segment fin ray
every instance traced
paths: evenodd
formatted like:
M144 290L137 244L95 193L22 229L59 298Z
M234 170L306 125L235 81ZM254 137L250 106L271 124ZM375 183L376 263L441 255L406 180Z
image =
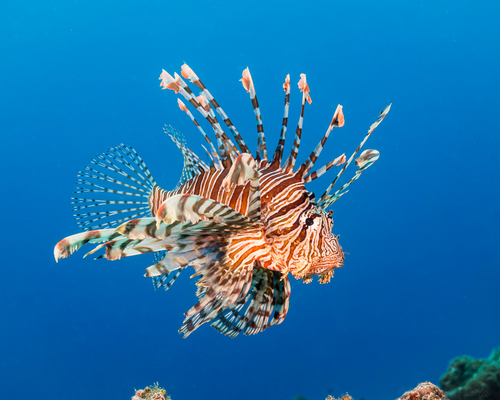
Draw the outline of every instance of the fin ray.
M296 131L294 140L290 154L286 161L284 166L285 172L289 173L293 170L298 154L300 146L302 130L304 114L305 104L306 100L310 105L311 103L310 90L306 80L306 74L300 74L301 78L298 83L298 86L303 95L302 98L302 102L301 111Z
M257 98L255 89L253 81L248 66L243 72L241 81L244 87L250 95L254 112L256 119L257 124L258 140L256 155L255 160L260 163L261 161L265 164L261 165L262 166L267 163L267 151L264 130L263 126L261 113Z
M239 146L241 153L250 153L250 152L246 144L234 125L224 111L220 106L212 95L191 68L187 64L183 64L181 68L181 73L184 78L189 79L194 84L202 90L202 93L207 99L216 111L222 118L230 130Z
M288 121L289 108L290 88L290 75L288 74L283 85L283 88L286 94L285 97L285 102L283 116L282 128L280 133L280 137L274 154L271 163L271 168L280 168L281 166L282 159L284 148L287 129Z
M324 204L332 204L329 199L330 199L329 194L332 189L337 181L347 168L350 164L356 155L373 132L383 120L390 110L392 103L385 108L385 109L381 111L377 119L370 127L366 135L361 143L348 160L344 167L342 169L337 175L331 184L327 188L321 197L318 201L318 205L324 208Z
M323 137L309 157L298 169L294 176L302 178L307 175L319 157L324 146L328 138L330 133L334 127L342 127L344 124L344 116L342 110L342 106L339 104L336 109L335 113L327 130Z
M133 148L122 144L117 147L108 149L105 153L94 157L87 166L78 174L75 192L76 196L72 198L72 206L75 218L80 228L84 230L92 230L115 226L122 221L149 214L149 196L156 183L144 162ZM92 195L98 193L101 198L96 198ZM94 207L96 212L90 212ZM116 218L119 214L123 218ZM133 205L140 207L129 207ZM93 224L100 221L98 225Z

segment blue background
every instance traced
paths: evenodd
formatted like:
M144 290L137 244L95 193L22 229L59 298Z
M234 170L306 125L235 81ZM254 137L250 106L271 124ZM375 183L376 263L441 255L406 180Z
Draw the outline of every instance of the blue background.
M451 358L464 354L483 358L500 343L499 180L498 175L500 30L498 1L251 1L44 1L2 0L0 7L0 117L2 185L2 259L0 273L0 387L4 398L123 399L133 395L133 390L158 381L175 399L290 399L299 394L310 400L348 392L356 399L394 399L426 379L437 383ZM334 205L335 230L348 257L329 285L306 284L293 280L290 312L283 324L256 336L229 339L206 325L185 340L177 333L186 310L195 303L194 281L183 275L168 293L153 290L150 280L141 277L151 260L147 255L114 262L83 260L80 253L55 264L52 247L62 238L79 231L69 206L77 172L95 155L123 142L136 148L160 184L167 189L174 187L181 173L181 154L161 129L166 122L183 132L191 148L200 154L201 137L187 116L178 109L174 92L160 90L158 78L162 68L177 73L185 60L200 77L254 149L256 130L250 101L239 81L243 68L250 67L261 107L269 149L275 147L281 126L284 77L290 72L292 85L289 132L293 132L300 108L299 74L306 72L313 102L306 110L300 160L304 160L322 136L338 103L343 105L347 124L333 133L317 166L353 151L381 110L392 101L393 109L366 144L381 151L381 159L354 184L350 193ZM308 186L319 196L336 173L332 171Z

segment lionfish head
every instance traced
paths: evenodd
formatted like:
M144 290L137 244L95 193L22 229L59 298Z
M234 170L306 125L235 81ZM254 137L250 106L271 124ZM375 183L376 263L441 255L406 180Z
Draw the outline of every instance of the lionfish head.
M313 275L318 275L320 284L329 282L335 269L344 266L344 254L341 246L339 242L339 236L334 235L332 231L333 225L332 211L327 212L314 204L310 209L302 214L300 221L304 233L301 235L302 243L298 245L306 252L305 257L309 262L306 267L292 274L298 278L302 278L305 283L311 282Z

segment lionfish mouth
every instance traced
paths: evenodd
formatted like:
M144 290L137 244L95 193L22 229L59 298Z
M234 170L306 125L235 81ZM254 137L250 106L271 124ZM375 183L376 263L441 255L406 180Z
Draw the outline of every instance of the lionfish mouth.
M344 266L344 254L341 249L337 253L332 255L328 257L323 257L312 263L308 270L308 276L319 275L319 279L320 283L325 283L329 282L333 275L335 269L340 268Z
M323 257L315 259L310 265L298 271L290 271L296 279L302 279L304 283L308 283L312 282L313 276L318 274L320 283L328 283L333 276L335 269L340 268L344 266L344 254L341 249L335 254L327 257Z
M339 258L338 256L325 259L323 258L318 262L312 264L309 270L312 275L318 275L323 274L329 271L333 271L333 270L344 266L344 256L341 252Z

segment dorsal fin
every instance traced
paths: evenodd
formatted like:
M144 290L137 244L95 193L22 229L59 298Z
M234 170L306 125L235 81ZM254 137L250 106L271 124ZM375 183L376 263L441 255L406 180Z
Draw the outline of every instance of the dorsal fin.
M282 159L285 142L288 120L289 107L290 89L290 75L288 74L283 85L283 88L286 94L285 97L285 101L283 117L282 127L278 144L269 167L273 168L277 168L281 167L281 163Z
M231 121L212 95L191 68L187 64L183 64L181 68L181 75L185 78L190 80L190 81L202 90L202 94L205 96L216 111L223 119L225 123L228 127L232 133L242 153L250 153L248 148L243 139Z
M315 171L303 178L303 182L306 183L310 182L320 177L332 167L341 165L346 162L346 158L344 153L342 155L336 158L328 163L324 166Z
M302 130L304 111L306 100L310 105L312 102L310 95L310 90L306 80L306 74L300 74L301 78L298 83L298 86L301 92L303 93L302 100L301 112L291 152L284 166L285 172L289 173L292 171L295 164L299 149L300 145Z
M225 134L222 129L209 105L210 104L202 104L197 96L196 97L185 81L176 73L174 73L175 80L180 86L182 90L190 96L190 100L191 104L195 105L198 111L204 111L206 118L210 123L215 133L219 149L220 154L222 158L224 166L227 167L229 166L232 159L233 158L229 150L230 146L228 146L227 141L231 142L230 141Z
M295 174L296 177L302 178L309 173L310 169L313 167L319 156L328 138L330 133L334 127L342 127L344 124L344 116L342 110L342 106L339 104L336 109L335 113L327 130L323 137L314 150L310 155L308 159L300 166Z
M248 66L243 72L241 81L244 87L250 95L257 123L258 139L257 149L256 154L255 160L258 162L263 161L265 166L267 162L267 151L264 131L260 109L259 107L255 89L251 75Z
M176 72L173 78L167 71L163 70L159 78L161 81L160 86L164 89L174 90L175 93L179 93L196 108L211 125L215 133L220 153L220 157L223 165L226 167L230 166L231 161L225 147L222 142L222 134L224 134L220 126L217 121L213 119L210 115L200 103L189 87Z
M178 98L178 105L181 110L186 112L195 125L204 137L210 147L211 151L209 154L211 157L217 169L222 169L223 167L219 155L216 150L212 142L208 136L192 114L183 102Z
M213 110L212 109L208 100L203 93L197 98L200 103L209 114L210 117L214 120L217 127L217 132L220 138L220 145L224 147L224 151L228 154L232 162L241 154L240 152L222 129L217 119Z
M345 165L325 191L316 204L321 207L325 209L333 203L333 196L329 195L330 192L339 178L350 164L356 155L362 147L372 133L378 126L383 120L390 110L392 103L385 108L385 109L381 111L377 119L370 127L365 137L358 147L351 156ZM362 168L364 169L368 168L369 164L366 168ZM336 197L338 200L339 196ZM345 191L342 195L346 193Z
M354 161L359 168L351 179L332 195L328 196L324 202L322 207L325 209L334 203L341 197L348 192L347 188L356 180L361 176L362 172L371 166L379 157L380 153L376 150L369 149L362 152L359 158Z
M179 182L177 186L178 187L196 176L201 173L210 171L210 168L193 152L186 146L185 141L181 134L176 130L170 126L166 126L164 129L165 132L182 152L184 160L183 171Z

